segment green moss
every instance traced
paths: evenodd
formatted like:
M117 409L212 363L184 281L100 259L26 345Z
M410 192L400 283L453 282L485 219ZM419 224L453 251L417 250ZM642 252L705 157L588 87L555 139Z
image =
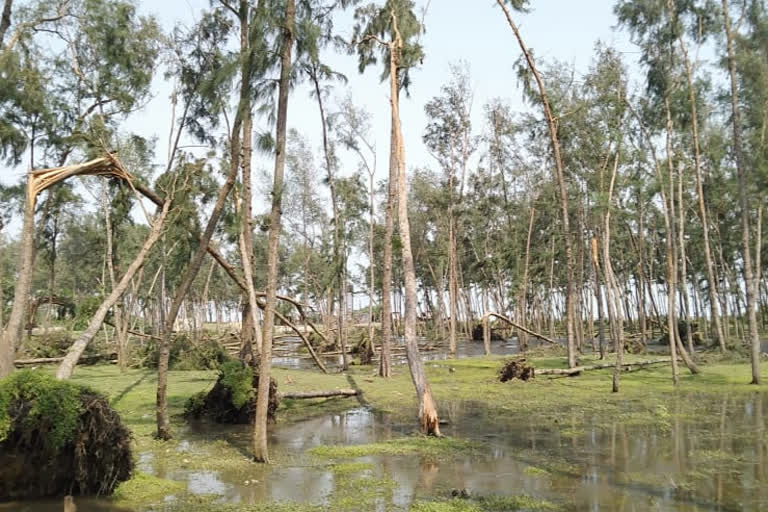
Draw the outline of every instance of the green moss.
M551 475L550 471L546 470L546 469L533 466L528 466L530 467L525 468L524 473L529 474L527 475L544 476L549 476Z
M469 452L479 450L479 445L470 441L446 437L439 438L424 436L412 436L378 443L359 445L332 445L320 446L310 449L309 453L318 457L331 458L353 458L374 455L407 455L416 454L432 458L441 458L463 452Z
M45 373L37 371L27 370L15 372L0 382L0 442L6 439L12 429L35 430L44 436L41 440L46 450L54 454L73 439L82 407L80 397L86 388L66 381L60 381Z
M186 486L181 482L158 478L141 472L137 472L132 479L122 483L117 488L114 495L114 499L119 502L128 503L151 503L162 502L168 496L186 491Z

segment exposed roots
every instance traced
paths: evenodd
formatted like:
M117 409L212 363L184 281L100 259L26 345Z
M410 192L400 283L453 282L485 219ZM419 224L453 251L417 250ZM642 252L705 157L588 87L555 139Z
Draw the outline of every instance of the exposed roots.
M526 359L524 358L510 360L499 370L499 381L504 382L514 379L518 379L526 381L535 377L535 371L533 366L526 364Z
M72 386L68 388L53 387L41 391L36 399L29 400L30 395L22 395L9 403L8 410L11 426L4 441L0 443L0 500L70 495L110 495L119 483L130 478L133 467L131 448L131 433L121 422L120 417L103 396L89 390ZM79 412L74 429L64 435L55 430L63 418L49 414L34 414L36 400L51 400L43 393L56 393L52 400L59 400L66 393L75 393ZM59 439L52 444L51 439Z

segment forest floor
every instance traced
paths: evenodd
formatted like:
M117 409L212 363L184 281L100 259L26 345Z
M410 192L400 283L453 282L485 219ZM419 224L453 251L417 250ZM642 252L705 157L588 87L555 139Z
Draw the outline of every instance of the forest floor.
M273 465L267 470L247 459L249 428L210 427L203 436L193 436L182 415L185 402L192 394L209 389L215 381L216 371L171 371L169 377L169 408L177 440L166 442L154 441L156 374L153 370L129 370L121 374L116 366L79 366L72 379L106 394L134 435L139 464L136 477L119 488L115 504L139 511L153 504L165 503L159 510L211 510L300 512L322 510L366 510L379 507L385 495L391 496L398 484L391 479L376 476L370 463L357 460L361 457L380 455L411 455L436 462L483 449L476 440L452 437L452 424L458 409L470 409L475 422L499 425L521 423L545 429L556 427L562 439L582 437L588 429L615 429L617 421L624 426L668 430L674 418L691 418L712 412L703 411L700 404L711 398L768 391L766 384L758 387L749 385L750 366L744 361L724 359L712 353L697 355L702 372L693 376L681 363L679 387L673 387L669 363L622 373L620 393L611 393L611 370L589 371L575 377L539 376L527 382L515 380L504 383L498 382L498 371L507 357L496 356L426 362L427 374L442 417L447 420L442 432L448 437L436 440L415 435L417 404L407 366L395 366L391 380L377 378L373 366L354 366L345 374L325 374L315 371L274 368L273 373L280 392L324 390L355 387L362 391L361 397L282 401L273 431L285 430L310 420L361 407L387 415L389 424L399 425L389 441L366 443L344 443L295 449L288 444L271 451ZM275 503L259 505L223 502L218 491L190 494L174 476L186 472L225 472L229 479L247 486L266 479L270 470L299 467L308 464L329 468L339 485L319 503ZM568 503L555 503L523 495L502 497L493 494L463 499L448 493L415 503L408 509L415 512L475 512L505 510L549 510L568 509ZM564 357L540 351L527 359L538 369L566 367ZM530 467L530 473L553 471L555 462L542 461L539 467ZM654 359L646 355L627 355L626 362ZM594 364L596 357L584 356L579 361L582 365Z

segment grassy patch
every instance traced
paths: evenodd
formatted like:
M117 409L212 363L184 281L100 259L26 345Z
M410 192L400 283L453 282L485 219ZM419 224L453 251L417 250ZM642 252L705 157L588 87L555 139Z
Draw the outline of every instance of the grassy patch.
M355 463L349 464L340 464L333 467L332 472L334 478L335 488L328 497L328 511L352 511L377 510L379 504L385 504L395 488L395 483L391 479L378 477L373 474L371 465Z
M410 508L410 512L502 512L525 511L556 511L562 509L557 505L544 500L540 500L524 495L518 496L490 496L468 499L455 499L443 501L425 502L416 503Z
M186 486L181 482L158 478L145 473L137 472L132 479L120 484L115 491L114 498L117 502L124 504L151 503L162 502L167 496L182 493L186 490Z
M318 457L331 458L353 458L374 455L388 455L392 456L407 455L420 455L429 458L438 459L457 454L471 452L479 450L479 444L465 440L446 437L439 438L424 436L412 436L383 442L359 445L328 445L320 446L310 449L309 453Z

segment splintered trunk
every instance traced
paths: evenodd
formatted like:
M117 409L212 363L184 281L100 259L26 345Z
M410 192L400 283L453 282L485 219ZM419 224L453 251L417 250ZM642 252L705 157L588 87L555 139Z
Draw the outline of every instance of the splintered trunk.
M742 230L742 248L743 274L745 285L747 316L749 331L748 339L751 343L752 384L760 384L759 366L760 354L760 342L758 333L755 302L757 283L756 274L751 255L750 226L750 214L746 172L743 161L739 101L733 37L729 12L728 0L722 0L727 47L729 75L730 75L733 148L737 170L739 186L739 199L741 212Z
M276 147L270 228L268 240L266 296L265 300L263 345L260 364L256 411L253 428L253 444L254 458L256 462L269 463L267 440L267 421L269 402L269 392L271 377L271 356L277 295L279 254L279 241L281 226L281 214L286 142L288 99L290 85L292 62L292 50L294 42L295 8L295 0L286 0L281 54L276 133Z
M32 259L34 248L34 240L35 222L34 218L35 198L30 189L31 182L28 182L21 241L19 260L19 267L18 276L14 290L14 298L10 317L0 340L0 378L8 375L13 372L15 353L21 342L33 270Z
M143 265L146 257L163 232L164 224L171 206L171 199L167 199L159 214L153 222L149 236L119 282L112 289L111 293L101 304L90 320L86 329L71 346L59 367L55 376L59 379L66 379L70 378L79 359L88 344L96 334L101 326L108 312L120 298L127 289L134 276Z
M398 216L402 248L403 267L405 286L405 336L406 354L411 375L418 396L419 406L419 422L422 433L439 436L440 434L437 410L426 375L424 365L420 355L416 338L417 304L417 288L414 261L411 246L407 199L405 160L399 110L399 93L400 85L398 73L399 65L398 59L402 52L403 44L398 28L395 13L390 11L395 37L389 45L390 55L390 69L391 119L395 136L395 151L398 182Z
M397 184L397 157L395 151L395 129L394 124L391 129L391 143L389 177L387 192L387 202L385 216L384 265L382 277L382 297L381 320L382 331L381 348L379 367L379 376L387 378L391 377L391 354L392 314L392 261L393 255L392 242L394 230L394 221Z
M512 19L510 13L503 0L496 0L504 13L537 84L550 136L555 164L555 175L558 186L561 214L562 230L566 255L566 332L569 369L576 366L576 353L574 341L575 313L574 280L575 276L572 240L569 224L569 209L563 162L561 157L560 146L557 131L557 123L551 111L549 102L543 82L534 62L532 55L523 41L517 26Z

